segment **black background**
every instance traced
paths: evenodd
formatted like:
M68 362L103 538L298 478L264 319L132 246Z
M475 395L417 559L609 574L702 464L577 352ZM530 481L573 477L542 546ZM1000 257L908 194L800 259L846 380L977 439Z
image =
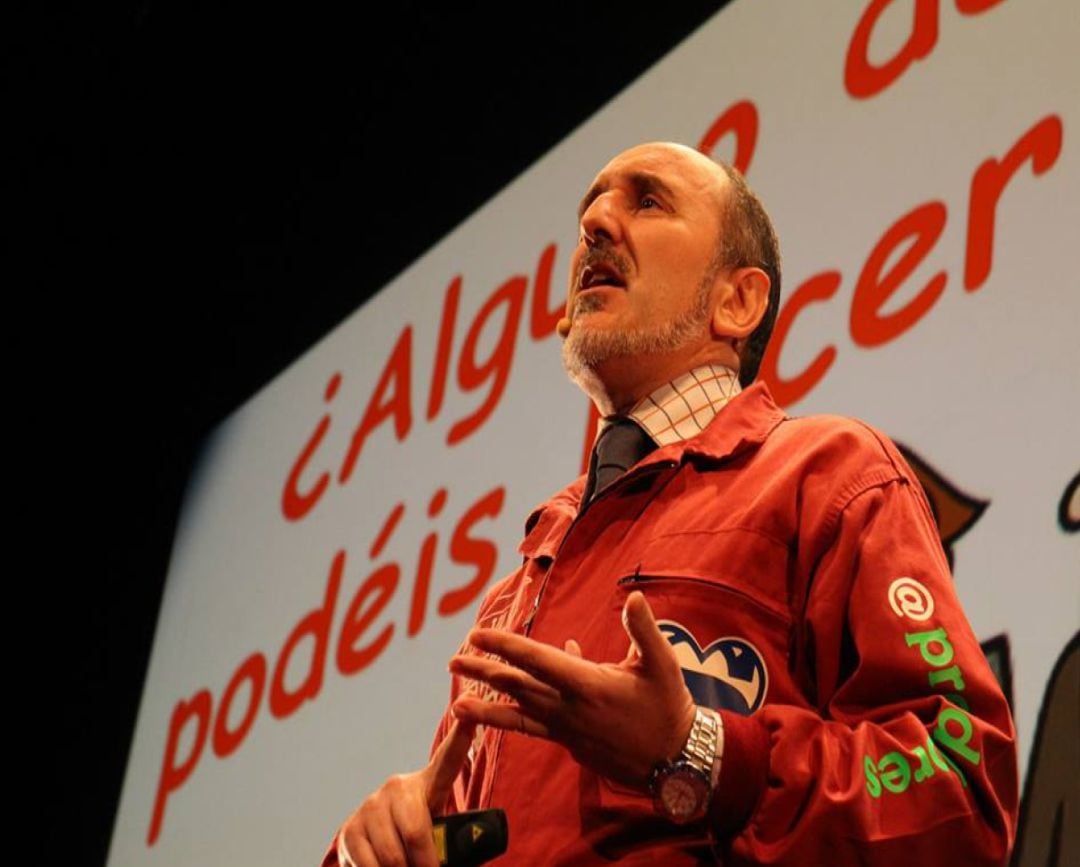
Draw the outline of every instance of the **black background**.
M662 15L625 5L514 6L395 3L372 14L248 3L148 3L82 4L12 28L22 40L9 63L10 133L20 154L7 169L15 174L15 255L23 264L20 295L32 312L20 321L41 349L22 356L8 403L19 408L29 474L24 511L42 533L33 537L31 582L41 594L34 611L49 614L31 652L44 662L30 718L45 736L47 762L34 773L59 818L44 844L65 863L105 862L184 485L201 440L225 416L725 4L697 2L664 4Z

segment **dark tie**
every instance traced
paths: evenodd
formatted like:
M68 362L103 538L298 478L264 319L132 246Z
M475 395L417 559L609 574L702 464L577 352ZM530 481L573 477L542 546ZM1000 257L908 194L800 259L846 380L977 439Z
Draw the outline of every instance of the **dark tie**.
M620 416L602 432L592 451L588 477L582 503L586 506L595 495L657 447L655 443L636 422L625 416Z

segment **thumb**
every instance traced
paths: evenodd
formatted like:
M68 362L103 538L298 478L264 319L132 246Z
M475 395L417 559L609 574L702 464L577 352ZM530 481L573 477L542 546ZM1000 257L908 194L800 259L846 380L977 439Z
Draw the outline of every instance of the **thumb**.
M428 777L426 794L429 809L433 812L444 810L454 782L466 761L475 730L475 724L456 720L450 730L437 749L427 768Z
M641 591L634 591L628 598L624 606L622 618L624 627L641 660L643 667L653 668L675 658L670 644L660 630L647 601Z

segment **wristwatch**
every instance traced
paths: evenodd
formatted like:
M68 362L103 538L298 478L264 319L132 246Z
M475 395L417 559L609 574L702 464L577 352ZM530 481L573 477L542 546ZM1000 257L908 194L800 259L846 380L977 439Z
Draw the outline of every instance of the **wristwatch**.
M698 820L706 814L719 770L717 758L722 738L720 716L713 711L698 706L687 742L676 759L659 763L651 774L649 786L657 813L680 825Z

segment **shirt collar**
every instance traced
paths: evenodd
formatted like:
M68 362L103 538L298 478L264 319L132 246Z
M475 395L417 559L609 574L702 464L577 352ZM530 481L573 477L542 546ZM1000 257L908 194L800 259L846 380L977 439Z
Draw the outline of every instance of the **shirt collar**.
M694 368L665 383L637 402L627 414L635 420L659 447L688 440L700 434L724 406L741 391L737 373L722 364L706 364ZM614 421L615 416L607 416L599 419L596 438Z
M775 403L765 383L757 381L741 393L738 400L731 401L722 421L711 425L701 434L682 443L657 450L643 459L639 467L661 459L680 464L689 457L696 457L712 465L758 448L787 417ZM532 511L525 523L525 535L517 550L527 557L543 556L554 557L566 533L579 513L580 503L587 476L583 474Z

